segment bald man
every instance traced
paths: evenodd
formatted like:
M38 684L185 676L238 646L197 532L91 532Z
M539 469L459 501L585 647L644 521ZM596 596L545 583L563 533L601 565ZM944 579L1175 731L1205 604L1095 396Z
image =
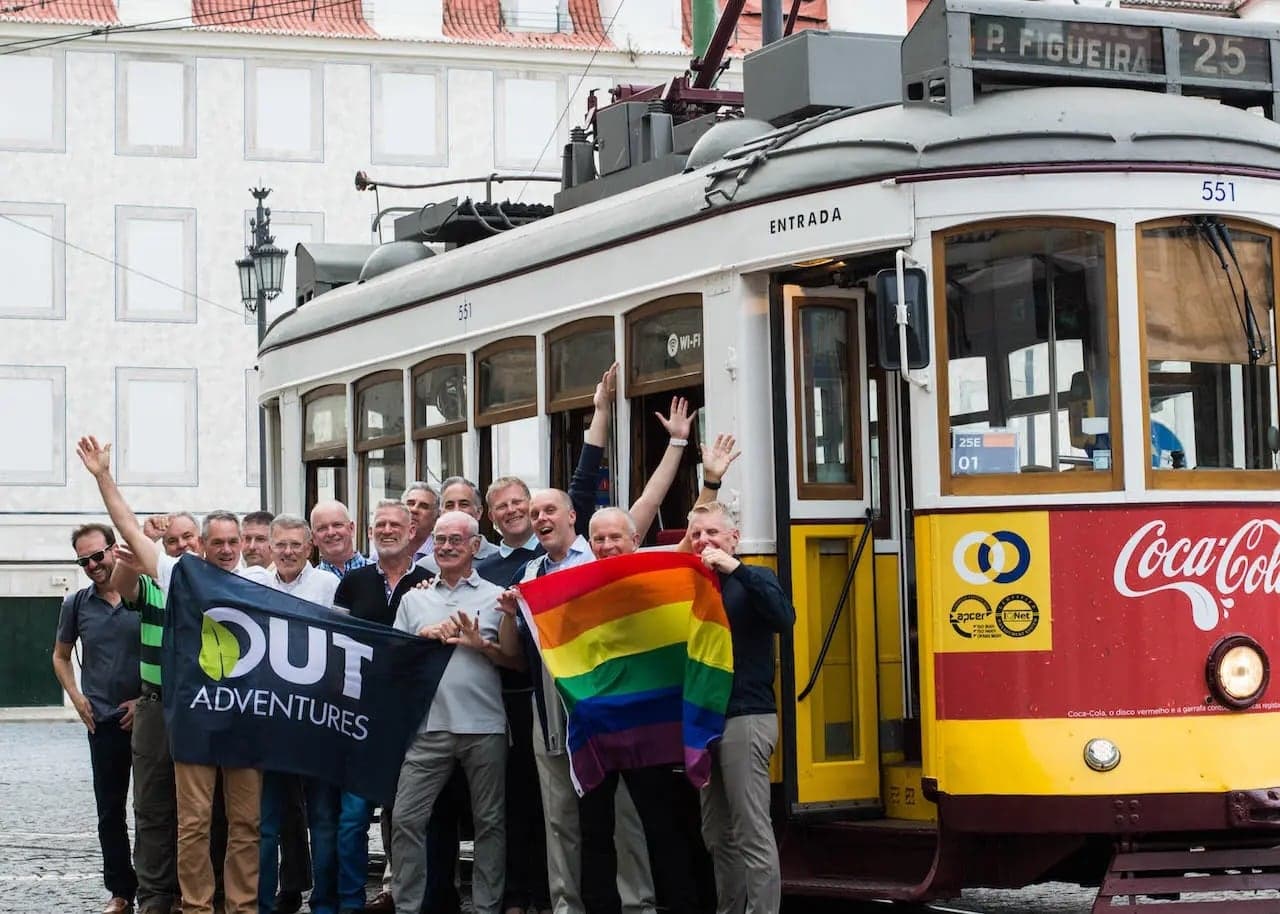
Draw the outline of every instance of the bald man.
M318 503L313 507L310 516L311 537L320 554L319 568L334 575L340 580L349 572L370 564L369 559L357 552L354 545L355 525L346 506L341 501L327 500Z

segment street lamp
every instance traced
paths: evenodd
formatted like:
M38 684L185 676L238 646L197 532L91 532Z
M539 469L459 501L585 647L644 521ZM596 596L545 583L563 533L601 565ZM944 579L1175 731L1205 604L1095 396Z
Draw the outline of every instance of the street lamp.
M276 298L282 290L286 252L274 244L275 239L270 233L270 208L264 206L264 201L271 192L270 188L251 188L250 192L257 201L255 215L250 221L252 243L246 246L246 256L236 260L243 305L248 313L256 315L257 338L259 349L266 334L266 303ZM265 410L259 410L260 508L267 509L267 474L265 428Z

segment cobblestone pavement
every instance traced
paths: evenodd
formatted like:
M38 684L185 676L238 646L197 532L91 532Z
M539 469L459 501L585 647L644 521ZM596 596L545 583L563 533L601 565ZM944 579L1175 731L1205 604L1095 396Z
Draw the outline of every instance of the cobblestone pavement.
M102 885L87 741L80 722L0 723L0 914L93 914L100 911L107 898ZM1073 886L1051 884L1017 892L967 891L962 898L922 910L945 914L948 910L973 914L1088 914L1093 892ZM872 914L900 909L874 905L850 905L839 914ZM375 850L380 850L376 828L370 833Z

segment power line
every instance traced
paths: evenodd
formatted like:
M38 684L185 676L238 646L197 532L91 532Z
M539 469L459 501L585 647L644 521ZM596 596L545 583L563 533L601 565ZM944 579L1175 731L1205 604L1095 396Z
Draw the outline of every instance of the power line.
M585 66L577 82L536 160L531 172L535 174L548 149L557 136L558 130L600 51L605 41L609 39L609 35L618 16L625 5L626 0L621 0L610 19ZM522 188L515 202L519 203L528 187L527 182Z
M196 23L192 15L127 24L108 24L83 31L54 36L46 36L18 39L0 45L0 55L40 49L85 38L121 34L133 34L191 29L214 28L251 22L267 17L259 14L277 7L295 7L297 12L314 14L320 10L355 2L355 0L337 0L311 5L305 0L268 0L268 2L257 3L227 10L217 10L219 14L251 13L246 17L224 22ZM28 3L5 10L0 8L0 13L19 11L36 4ZM179 22L186 24L172 26L168 24ZM161 29L152 26L166 26Z
M120 262L112 258L76 244L68 240L30 225L4 213L0 213L0 218L82 253L173 290L236 316L243 321L244 311L233 309L193 292Z

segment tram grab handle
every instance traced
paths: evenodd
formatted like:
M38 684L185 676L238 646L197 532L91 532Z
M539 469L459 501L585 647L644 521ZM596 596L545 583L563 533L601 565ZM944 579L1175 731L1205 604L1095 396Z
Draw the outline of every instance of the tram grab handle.
M900 371L905 380L928 390L929 380L912 375L909 369L925 369L930 363L927 305L927 276L919 267L905 267L910 258L900 249L896 257L896 269L879 271L876 275L877 321L880 365L885 369Z

